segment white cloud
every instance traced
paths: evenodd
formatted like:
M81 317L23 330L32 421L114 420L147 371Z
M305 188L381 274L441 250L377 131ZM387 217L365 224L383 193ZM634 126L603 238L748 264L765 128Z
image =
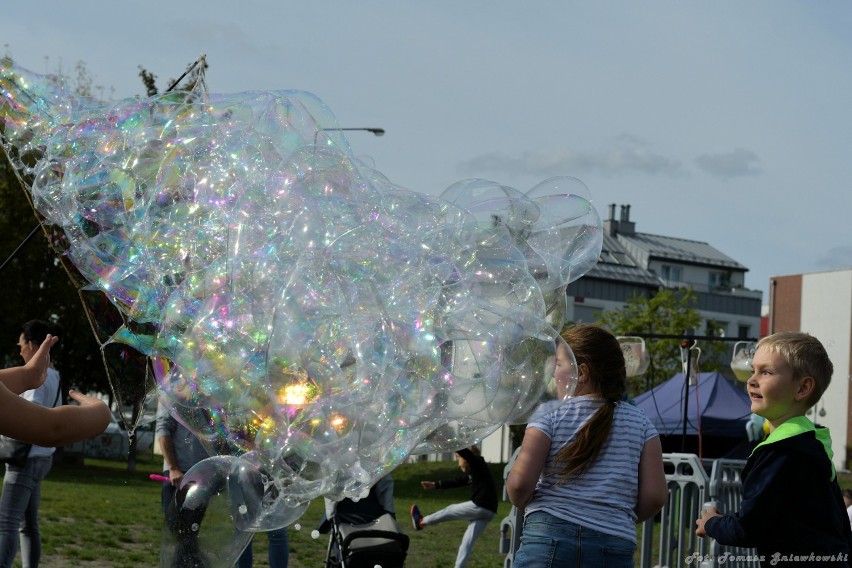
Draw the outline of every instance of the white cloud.
M512 176L529 175L544 177L563 175L567 172L579 174L597 173L612 176L624 176L639 173L652 176L679 177L685 175L679 160L667 157L653 151L649 143L633 135L623 134L605 147L597 151L585 152L568 149L545 149L512 155L499 152L481 154L458 164L458 170L463 173L480 176L485 172Z
M852 246L848 245L833 247L827 250L820 258L816 259L814 263L817 268L821 270L831 270L835 269L848 268L852 267Z
M756 164L760 161L758 157L753 151L742 149L737 149L731 152L720 154L705 154L698 156L695 160L696 165L702 170L712 176L723 179L729 179L737 177L761 175L762 171Z

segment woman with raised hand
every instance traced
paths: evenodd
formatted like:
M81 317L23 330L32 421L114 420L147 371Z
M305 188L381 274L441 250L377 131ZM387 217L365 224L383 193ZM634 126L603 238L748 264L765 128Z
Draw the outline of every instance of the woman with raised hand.
M23 565L29 568L38 568L41 555L41 542L38 518L41 483L51 468L54 447L70 437L89 437L102 431L109 417L107 406L88 397L71 396L81 403L80 407L64 409L54 407L61 405L59 373L50 365L49 350L57 341L57 327L39 320L32 320L23 324L18 344L24 363L23 367L9 370L0 376L6 386L0 390L0 402L4 419L12 419L14 424L0 423L0 430L5 435L31 443L23 463L7 463L0 500L0 568L12 567L20 543Z

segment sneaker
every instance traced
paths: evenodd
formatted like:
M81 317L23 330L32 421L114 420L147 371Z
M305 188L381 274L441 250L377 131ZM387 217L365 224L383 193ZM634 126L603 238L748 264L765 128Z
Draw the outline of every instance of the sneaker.
M418 531L422 529L421 524L423 517L417 505L415 504L411 506L410 513L414 530Z

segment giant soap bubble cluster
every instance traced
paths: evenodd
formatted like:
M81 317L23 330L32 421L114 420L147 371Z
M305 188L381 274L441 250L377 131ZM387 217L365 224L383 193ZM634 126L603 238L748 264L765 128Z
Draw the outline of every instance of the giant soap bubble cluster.
M550 377L565 310L565 286L593 267L601 248L600 220L581 181L555 177L524 193L484 179L457 182L438 197L407 191L355 157L330 111L314 95L298 91L248 92L226 95L178 92L106 103L69 94L62 86L5 61L0 70L0 126L4 148L45 222L61 227L69 244L65 253L93 289L102 292L128 323L109 340L128 344L156 361L158 396L214 450L242 457L215 461L254 482L230 493L239 530L267 529L293 522L313 497L356 498L413 452L457 449L476 442L505 423L521 423L537 403Z

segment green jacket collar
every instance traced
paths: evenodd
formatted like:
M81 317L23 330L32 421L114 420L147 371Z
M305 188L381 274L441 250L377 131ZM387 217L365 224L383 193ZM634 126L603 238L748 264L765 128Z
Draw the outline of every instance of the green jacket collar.
M826 453L832 465L832 480L836 474L833 462L833 452L831 448L831 442L830 433L827 428L815 428L814 424L805 416L797 416L786 421L772 431L766 439L755 447L752 454L760 447L805 433L810 432L814 432L816 439L821 442Z

